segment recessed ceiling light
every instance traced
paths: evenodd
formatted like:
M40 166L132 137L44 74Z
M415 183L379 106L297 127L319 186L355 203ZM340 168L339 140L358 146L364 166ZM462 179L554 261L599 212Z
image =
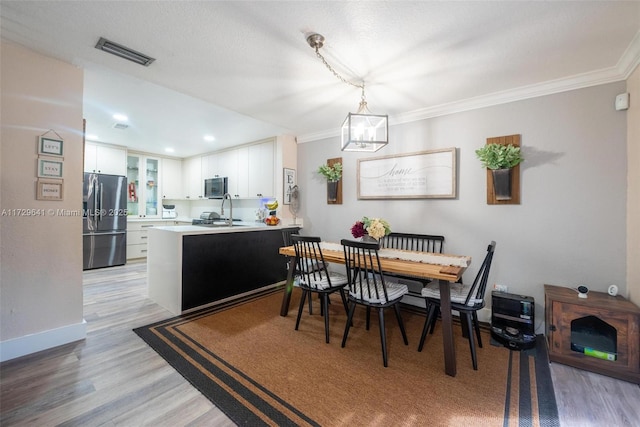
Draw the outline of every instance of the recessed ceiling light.
M210 142L214 141L215 139L215 137L211 135L205 135L204 138L205 141Z
M168 147L164 149L166 150L164 151L171 153L175 152L174 148Z
M124 122L128 121L128 117L126 115L118 113L117 113L113 115L113 117L114 119L120 122Z
M98 138L98 136L94 134L86 134L85 137L86 139L93 140L97 140Z

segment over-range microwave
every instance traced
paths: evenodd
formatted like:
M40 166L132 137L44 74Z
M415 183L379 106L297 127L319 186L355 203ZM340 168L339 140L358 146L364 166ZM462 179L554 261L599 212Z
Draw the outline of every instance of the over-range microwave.
M205 179L204 184L204 197L212 199L219 199L223 198L224 194L228 192L228 181L227 177L216 177L214 178Z

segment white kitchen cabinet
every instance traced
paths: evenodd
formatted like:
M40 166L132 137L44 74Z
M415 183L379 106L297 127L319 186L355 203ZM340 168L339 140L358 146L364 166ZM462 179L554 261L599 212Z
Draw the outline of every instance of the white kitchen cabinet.
M162 158L161 165L162 163L162 175L161 184L162 199L182 199L184 196L182 188L182 161L177 159Z
M126 149L114 146L108 146L86 142L84 156L84 172L109 174L116 175L126 175L127 153Z
M222 176L217 173L217 171L219 168L219 161L218 154L211 154L202 157L201 165L202 169L202 180L203 180L219 176Z
M235 149L233 150L223 151L218 154L218 166L216 175L228 178L228 192L233 198L246 197L246 194L242 196L239 187L239 169L238 164L239 154L239 150Z
M127 210L129 216L142 218L151 217L160 217L161 213L158 188L160 175L160 159L136 154L129 154L127 157L127 179L128 183L127 196Z
M146 258L147 254L147 233L148 229L157 226L174 225L174 221L134 221L127 221L127 234L126 257L127 260L141 258Z
M204 186L202 166L203 158L199 156L184 159L182 164L183 188L184 198L192 200L199 200L203 198L203 186Z
M275 152L275 145L273 140L255 145L248 146L248 197L270 197L275 195L274 186L275 176L274 177Z

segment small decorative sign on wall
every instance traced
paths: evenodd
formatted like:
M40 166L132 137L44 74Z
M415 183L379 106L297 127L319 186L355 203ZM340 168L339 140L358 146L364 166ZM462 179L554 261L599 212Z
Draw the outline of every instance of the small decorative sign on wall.
M48 137L43 136L39 136L38 145L38 154L41 155L54 156L58 156L62 157L64 153L63 150L63 145L64 143L62 139L56 139Z
M36 196L36 200L63 200L63 180L56 180L38 179L37 183Z
M42 158L38 158L37 175L38 177L47 178L63 178L63 162L58 160L52 159Z
M284 172L283 179L283 204L287 205L291 204L291 193L293 188L296 184L296 169L284 168L283 171Z
M358 199L410 199L433 198L453 198L457 197L456 178L456 148L443 149L426 151L358 160Z

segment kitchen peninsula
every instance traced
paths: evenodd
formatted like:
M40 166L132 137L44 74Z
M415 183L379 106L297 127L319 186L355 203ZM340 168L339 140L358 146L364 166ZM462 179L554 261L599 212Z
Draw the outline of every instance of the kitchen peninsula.
M209 227L194 225L162 226L149 229L148 236L147 269L149 298L176 315L222 300L248 293L284 281L286 277L286 261L279 253L279 248L283 246L282 229L301 226L293 225L268 226L264 224L252 222L238 222L231 226Z

